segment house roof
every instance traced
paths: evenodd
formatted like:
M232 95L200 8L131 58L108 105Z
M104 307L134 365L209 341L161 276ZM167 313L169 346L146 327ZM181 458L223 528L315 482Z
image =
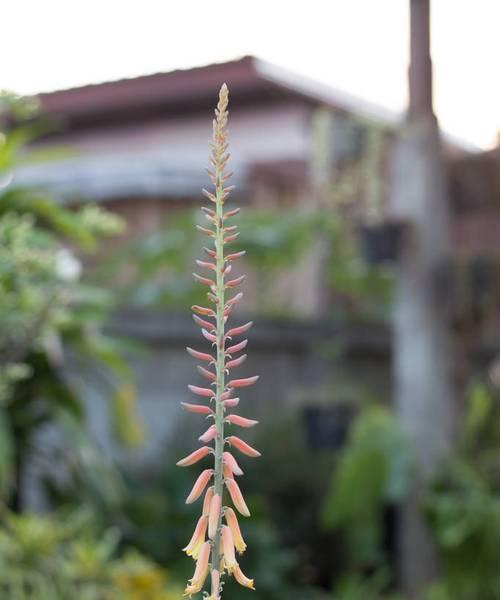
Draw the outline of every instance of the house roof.
M313 104L323 104L344 112L352 113L362 117L374 119L389 124L395 124L399 118L397 114L345 92L323 85L252 56L247 56L236 60L193 68L149 75L45 93L39 96L44 112L64 115L71 125L83 125L89 121L115 121L125 117L145 115L186 112L211 106L222 82L229 84L233 102L242 103L260 101L270 101L286 97L297 97Z

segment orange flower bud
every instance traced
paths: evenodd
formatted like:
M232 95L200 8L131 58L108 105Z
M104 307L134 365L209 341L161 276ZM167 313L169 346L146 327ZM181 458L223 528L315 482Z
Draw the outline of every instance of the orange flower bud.
M185 595L192 596L192 595L201 591L205 582L208 572L209 557L211 548L210 542L205 542L202 546L198 557L194 574L185 590Z
M220 514L221 510L221 504L222 504L220 495L216 494L212 498L210 504L208 526L208 534L209 538L213 540L215 537L219 523Z
M213 594L206 600L220 600L220 573L217 569L212 569L211 574L211 578Z
M207 529L208 523L208 516L202 515L199 519L191 539L187 546L183 549L187 555L197 559L202 546L205 541L205 537Z
M236 460L230 452L225 451L224 453L223 451L223 460L224 464L228 466L230 470L233 474L238 476L243 474L243 471L238 464Z
M217 434L217 430L215 425L213 425L208 428L206 432L199 437L199 440L204 443L207 443L211 441L215 438Z
M238 485L234 479L226 479L225 483L235 507L243 516L248 517L250 516L250 512L246 504L240 489Z
M231 574L238 565L235 555L235 549L232 535L231 531L229 527L223 524L221 534L221 549L224 556L225 565L228 572Z
M227 387L230 388L247 387L252 385L256 383L259 378L259 376L253 376L251 377L245 378L232 380L227 383Z
M206 469L200 474L195 483L192 489L185 502L186 504L190 504L196 501L200 497L211 478L214 472L213 469Z
M246 347L248 343L248 342L247 338L241 342L235 345L231 346L226 349L226 354L230 354L238 352Z
M240 554L244 552L247 547L242 536L236 514L232 508L226 507L224 514L225 520L231 531L233 538L234 544L236 549Z
M206 397L210 397L210 398L214 396L214 392L213 390L209 388L205 388L192 385L188 385L189 390L195 394L201 396Z
M230 423L245 428L249 428L255 426L259 421L246 418L235 414L232 414L227 416L226 420Z
M189 347L185 348L189 354L194 358L208 362L210 361L214 361L214 357L211 355L206 353L200 352Z
M235 447L241 452L247 456L252 457L257 457L261 456L261 453L242 440L236 436L228 436L227 441L230 445Z
M253 324L253 320L241 326L236 327L231 329L227 332L226 337L231 337L235 335L238 335L245 332L251 328ZM230 282L229 281L227 285L229 285Z
M182 402L181 403L182 407L187 411L189 412L201 414L205 414L207 415L212 413L213 412L210 407L209 407L205 405L196 405L188 403Z
M213 453L213 449L207 446L205 446L198 449L176 463L176 465L182 467L190 466L194 464L206 456L210 453Z
M245 576L241 570L241 569L238 564L237 566L234 570L233 574L237 582L244 587L254 590L255 590L254 584L254 580L249 578Z
M229 398L223 402L224 408L232 408L236 407L239 403L240 399L238 398Z
M239 366L244 363L248 355L244 354L239 357L239 358L232 360L228 361L225 365L225 368L228 369L235 368Z
M211 500L214 494L214 487L212 486L207 489L205 496L203 504L202 513L203 515L208 516L209 513Z

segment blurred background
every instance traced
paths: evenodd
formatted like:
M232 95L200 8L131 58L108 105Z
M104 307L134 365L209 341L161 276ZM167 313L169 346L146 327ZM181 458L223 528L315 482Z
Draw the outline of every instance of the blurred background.
M245 249L245 296L234 316L255 321L243 376L260 373L260 383L242 396L241 413L261 422L248 438L263 454L258 461L243 460L243 489L253 516L241 525L249 547L240 564L257 581L254 593L228 582L225 597L267 600L500 600L500 221L499 84L496 78L500 8L487 0L411 0L250 3L87 2L23 1L4 6L3 59L0 65L0 357L0 588L3 598L17 600L179 600L193 564L180 550L188 543L199 509L183 503L194 476L174 464L196 446L203 422L182 412L179 402L192 400L186 384L200 382L185 346L203 347L189 309L205 297L190 275L203 244L197 231L208 158L212 113L221 83L230 86L230 139L234 205L242 206L236 250Z

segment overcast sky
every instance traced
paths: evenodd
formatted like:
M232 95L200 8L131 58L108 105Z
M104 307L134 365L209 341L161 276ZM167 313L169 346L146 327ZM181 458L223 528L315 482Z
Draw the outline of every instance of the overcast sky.
M23 93L32 93L192 66L252 54L399 111L405 107L408 52L408 0L253 0L249 1L225 0L85 0L3 0L1 14L0 87ZM433 48L436 110L444 128L451 133L484 147L492 146L500 126L500 0L434 0L433 19Z

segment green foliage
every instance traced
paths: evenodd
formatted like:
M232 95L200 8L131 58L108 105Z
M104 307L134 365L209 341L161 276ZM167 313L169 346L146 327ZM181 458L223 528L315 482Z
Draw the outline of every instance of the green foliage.
M201 251L202 242L195 228L196 221L193 214L187 211L178 215L173 215L160 230L126 243L115 251L97 268L93 270L93 280L101 284L112 285L119 293L123 303L138 306L160 306L166 308L184 309L191 304L198 303L205 299L203 292L191 276L195 260Z
M388 320L391 303L394 279L391 271L384 267L376 267L368 265L360 257L356 232L351 223L343 216L337 213L331 213L321 221L321 229L329 244L329 257L326 267L326 274L332 296L336 318L352 320Z
M99 535L86 513L81 512L74 514L55 514L42 517L34 514L16 515L10 513L4 514L0 535L0 589L2 596L11 600L172 600L180 598L180 588L168 583L164 572L153 563L137 553L127 553L121 559L117 554L119 535L117 530L110 529Z
M268 271L293 265L310 245L316 228L317 218L307 214L291 210L285 212L281 210L271 209L264 210L249 210L240 226L240 235L235 245L238 251L243 249L247 251L246 259L251 265L260 270Z
M0 490L12 505L19 506L19 485L25 464L37 432L48 423L79 424L83 434L84 407L77 379L70 377L67 367L69 360L80 368L108 369L106 392L111 396L124 385L131 386L131 374L120 355L118 342L102 335L101 327L112 304L112 295L88 284L85 279L80 262L69 248L82 252L96 249L101 238L121 232L124 226L121 220L95 206L87 206L77 210L70 210L56 203L42 191L17 187L10 175L27 155L26 143L38 135L42 127L30 108L23 108L23 102L10 96L0 96L0 107L8 107L12 119L7 130L0 135L0 244L2 248L2 260L0 264L0 445L3 449L0 465ZM120 403L121 434L127 410L130 418L132 403ZM15 121L27 117L29 121Z
M425 509L440 551L443 567L443 587L452 599L463 600L474 598L481 600L493 600L497 598L500 587L500 573L498 569L498 541L500 537L500 399L481 384L475 384L469 393L464 427L457 454L451 466L441 473L426 496Z
M333 596L333 600L403 600L399 595L387 593L387 588L390 582L390 576L385 570L381 569L368 577L363 577L360 575L355 575L347 577L341 581L335 589Z
M404 439L388 409L381 406L369 406L362 411L352 426L347 446L343 449L332 479L330 489L323 508L323 523L328 528L340 528L346 531L352 558L355 564L375 564L383 562L382 542L383 512L384 506L396 503L402 499L408 486L409 456Z

